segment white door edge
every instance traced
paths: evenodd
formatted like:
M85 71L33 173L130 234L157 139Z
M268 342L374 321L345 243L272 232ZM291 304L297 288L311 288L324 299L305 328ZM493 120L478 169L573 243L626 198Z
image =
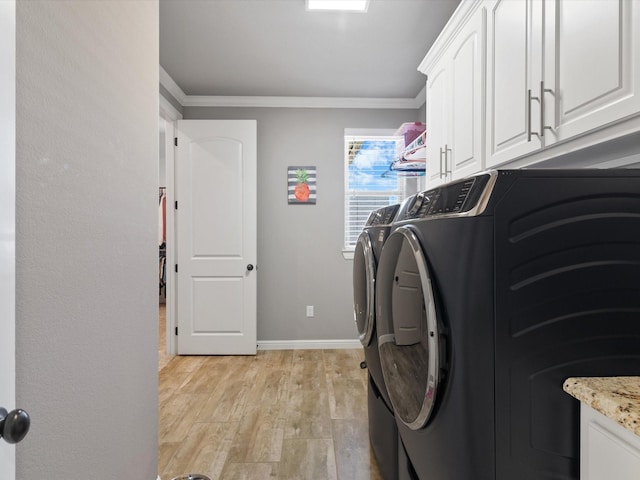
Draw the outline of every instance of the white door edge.
M167 121L165 130L166 194L167 207L166 224L166 237L167 241L166 258L166 353L170 355L177 355L177 341L174 333L176 325L176 299L175 282L173 266L175 263L176 254L175 229L175 176L174 172L175 166L175 150L174 152L175 123L171 121Z
M0 1L0 161L0 263L1 267L0 272L0 405L10 411L16 408L15 345L15 217L16 115L16 0ZM0 479L5 480L15 480L16 447L0 440Z

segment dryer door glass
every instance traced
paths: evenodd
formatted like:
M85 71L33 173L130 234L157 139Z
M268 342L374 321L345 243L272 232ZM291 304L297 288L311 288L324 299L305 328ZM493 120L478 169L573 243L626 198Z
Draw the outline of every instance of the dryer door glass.
M372 337L375 319L375 290L376 262L373 250L371 239L367 231L363 231L360 235L356 244L353 263L353 284L354 306L354 316L360 340L363 346L369 346Z
M429 269L419 240L411 227L400 227L389 236L378 266L376 306L379 340L379 348L383 374L396 417L411 429L421 429L428 421L435 403L439 377L439 332Z

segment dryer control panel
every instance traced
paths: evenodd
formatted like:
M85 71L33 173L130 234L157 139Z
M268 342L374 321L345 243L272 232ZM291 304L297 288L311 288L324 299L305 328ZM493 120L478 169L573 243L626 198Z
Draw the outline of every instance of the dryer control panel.
M381 208L372 212L368 218L365 226L377 226L390 225L394 219L399 208L400 204L396 204Z
M460 215L471 216L480 214L484 209L497 175L493 173L487 173L457 181L431 190L419 193L415 198L407 213L407 218L423 218L433 216L456 216Z

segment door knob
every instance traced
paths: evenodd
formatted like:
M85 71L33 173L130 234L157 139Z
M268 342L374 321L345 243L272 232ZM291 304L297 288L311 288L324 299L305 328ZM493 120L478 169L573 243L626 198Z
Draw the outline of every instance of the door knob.
M250 271L251 271L255 268L254 267L252 264L248 264L247 266L247 270Z
M28 432L30 427L30 418L27 412L21 409L16 409L8 413L5 408L0 407L0 437L4 439L7 443L14 444L19 442L24 439Z

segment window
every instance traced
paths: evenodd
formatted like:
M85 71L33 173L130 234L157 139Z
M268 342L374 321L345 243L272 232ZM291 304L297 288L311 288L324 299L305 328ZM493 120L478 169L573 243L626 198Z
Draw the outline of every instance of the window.
M392 204L401 202L406 196L405 182L399 177L395 171L391 171L389 167L398 154L404 147L404 137L393 136L393 131L360 132L346 130L345 135L345 217L344 252L352 252L369 215L374 210Z

